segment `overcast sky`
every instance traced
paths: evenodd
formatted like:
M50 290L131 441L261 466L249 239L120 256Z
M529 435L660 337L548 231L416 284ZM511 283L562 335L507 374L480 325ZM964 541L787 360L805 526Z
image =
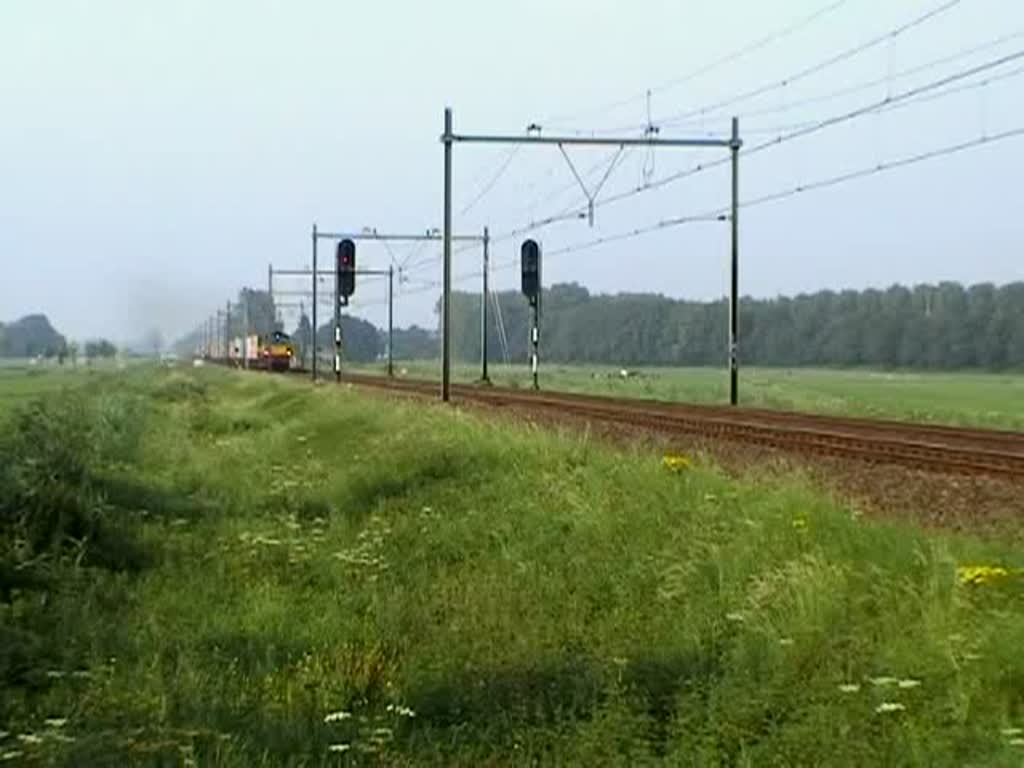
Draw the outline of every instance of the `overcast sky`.
M348 1L170 0L1 0L0 25L0 321L43 310L68 335L133 338L155 323L170 337L193 327L245 285L265 287L268 262L279 268L308 266L312 222L327 230L423 231L442 222L442 108L453 106L456 131L520 133L533 121L547 132L620 129L632 136L647 121L646 90L662 136L726 134L734 112L748 148L801 122L821 120L1023 49L1024 35L905 77L902 72L1024 30L1024 4L1017 0L970 0L835 66L677 126L667 119L778 81L941 6L944 0L743 0L727 4L690 0ZM742 292L759 296L948 279L1002 282L1024 279L1023 136L741 212ZM740 160L741 199L754 197L1024 125L1023 77L1008 78L956 94L866 116ZM653 291L700 300L721 296L727 288L728 224L698 222L547 259L544 282L577 281L596 291ZM458 233L502 233L585 201L565 161L555 147L506 148L458 145L454 153L457 215L495 178L488 192L454 222ZM575 220L537 232L546 252L728 204L729 170L723 166L598 209L593 226ZM396 299L396 323L432 325L438 249L361 244L359 266L386 268L393 260L409 270ZM720 151L627 151L610 175L598 199L721 156ZM693 79L665 85L834 4L812 23ZM570 158L592 186L600 180L615 149L570 149ZM353 311L383 324L383 284L360 279ZM495 287L515 286L515 238L494 243ZM458 253L455 272L466 289L478 287L479 251ZM798 107L798 102L875 79L877 86ZM1012 73L1021 59L963 82Z

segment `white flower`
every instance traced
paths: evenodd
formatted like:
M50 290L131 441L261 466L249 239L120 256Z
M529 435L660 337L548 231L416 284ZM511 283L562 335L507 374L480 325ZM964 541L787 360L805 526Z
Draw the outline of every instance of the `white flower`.
M351 713L344 711L331 712L324 717L324 723L338 722L352 717Z
M46 725L55 728L62 728L66 724L67 720L66 718L49 718L44 721Z
M338 753L342 753L347 751L351 748L350 744L344 743L336 743L328 746L328 751Z
M387 705L386 711L398 715L412 718L416 716L414 711L410 708L400 705L392 705Z
M35 734L27 733L29 734L19 734L18 737L23 743L30 744L37 744L42 743L43 739Z
M909 679L903 679L898 681L897 686L902 689L907 689L914 688L920 686L921 682L919 680Z
M889 713L894 712L903 711L907 708L902 703L896 702L881 702L875 710L876 713Z
M1016 738L1009 741L1010 746L1024 747L1024 738Z
M1024 734L1024 729L1013 727L1002 729L1001 734L1007 737L1015 737Z
M791 646L794 644L794 640L791 638L779 638L779 644L783 646Z
M871 678L870 681L873 685L878 686L887 686L892 685L897 683L899 681L893 677L884 676L882 677Z
M839 690L844 693L854 693L860 691L860 685L853 683L848 683L846 684L842 684L838 686Z
M1 753L0 754L0 760L7 761L16 759L20 757L25 753L19 750L11 750Z
M741 622L745 621L745 617L742 613L736 612L730 612L725 615L725 617L728 621L737 622Z

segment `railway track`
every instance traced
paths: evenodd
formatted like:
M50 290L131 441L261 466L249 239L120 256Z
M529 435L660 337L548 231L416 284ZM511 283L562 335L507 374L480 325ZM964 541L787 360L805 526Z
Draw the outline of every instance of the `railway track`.
M604 397L560 392L540 392L454 383L450 389L455 400L524 409L559 417L570 416L594 422L642 429L653 433L732 441L814 456L829 456L871 463L894 464L945 474L995 476L1024 482L1024 433L778 411ZM437 396L437 382L349 373L344 380L349 383L411 394Z

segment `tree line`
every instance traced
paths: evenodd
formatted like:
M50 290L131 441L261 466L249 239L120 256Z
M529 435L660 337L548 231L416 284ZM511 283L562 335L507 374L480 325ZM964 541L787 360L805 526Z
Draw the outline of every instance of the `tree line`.
M1006 370L1024 368L1024 281L1003 285L979 284L966 287L953 281L935 285L893 286L887 289L828 291L769 299L742 298L740 306L740 356L745 364L773 366L872 366L885 368ZM542 293L541 345L544 359L561 362L627 365L722 365L728 354L728 302L693 302L649 294L593 294L578 284L556 284ZM460 292L453 294L453 348L458 359L475 360L480 356L480 295ZM526 360L529 354L529 308L524 297L513 291L496 294L512 360ZM492 360L502 356L496 317L493 310L487 336Z
M740 358L746 364L773 366L855 366L916 369L1024 369L1024 281L1003 285L944 282L907 287L896 285L886 289L828 291L767 299L742 298L740 309ZM593 294L579 284L557 284L542 291L541 350L544 359L556 362L625 365L718 366L726 361L728 340L728 303L724 300L705 302L678 300L655 294ZM502 320L511 361L528 360L530 310L524 297L515 290L494 294L488 326L488 343L492 361L504 358L497 317ZM453 354L457 360L474 361L480 357L480 294L456 291L452 296ZM364 363L386 356L387 334L361 318L342 315L346 359ZM275 320L274 302L266 292L247 289L241 293L231 320L231 336L243 335L241 302L247 302L250 332L264 335L283 326ZM438 330L414 326L394 331L394 359L437 359L440 347ZM309 337L309 318L303 315L291 334L305 360ZM316 331L321 354L333 355L333 318ZM199 346L194 334L184 340L189 353Z
M62 364L66 359L75 364L80 351L79 343L69 340L55 329L45 314L30 314L10 323L0 323L0 358L57 358ZM84 343L84 353L86 358L91 359L114 357L118 350L113 343L105 339L91 339Z

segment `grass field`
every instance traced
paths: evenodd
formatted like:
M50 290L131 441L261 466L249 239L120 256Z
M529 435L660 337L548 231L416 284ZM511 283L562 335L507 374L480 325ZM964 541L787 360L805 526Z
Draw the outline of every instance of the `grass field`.
M617 450L580 435L486 422L469 413L287 378L208 369L170 372L137 370L34 380L43 395L29 399L24 379L5 376L0 447L0 675L0 759L43 765L333 766L338 765L798 765L1019 766L1024 760L1024 552L1004 544L869 522L817 494L800 477L731 480L700 456L668 462L647 452Z
M950 373L896 373L855 370L745 368L741 371L740 386L741 404L753 407L973 426L1024 431L1024 374ZM566 366L542 365L540 376L541 388L619 397L633 397L695 403L728 403L728 382L726 369L692 368L647 368L629 369L639 375L624 379L613 366ZM533 386L528 368L491 364L489 372L494 384L524 388ZM436 362L395 363L396 371L406 370L408 376L439 378L440 364ZM465 384L480 379L480 366L457 365L452 378ZM381 373L383 366L353 366L350 370Z

